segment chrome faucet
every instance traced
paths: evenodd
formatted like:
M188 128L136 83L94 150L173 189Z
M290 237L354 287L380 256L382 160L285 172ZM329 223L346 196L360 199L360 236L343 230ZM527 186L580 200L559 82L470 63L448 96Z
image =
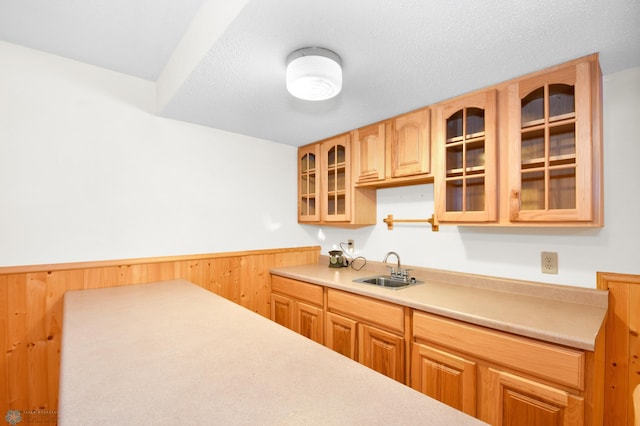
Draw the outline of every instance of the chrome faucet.
M393 267L387 266L387 268L390 268L390 274L391 278L400 279L406 281L409 279L408 274L408 269L402 270L401 263L399 255L395 252L391 251L384 256L383 263L387 264L388 257L392 255L397 258L397 270Z

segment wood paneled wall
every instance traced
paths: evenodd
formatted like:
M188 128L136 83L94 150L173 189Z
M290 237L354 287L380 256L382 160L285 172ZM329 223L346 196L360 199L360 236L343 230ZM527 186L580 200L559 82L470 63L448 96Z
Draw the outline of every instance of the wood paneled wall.
M604 423L611 426L628 425L634 425L634 416L632 400L632 391L640 382L640 275L633 275L598 272L597 277L597 285L599 289L609 290L609 307L606 328L604 411Z
M270 268L318 262L320 246L295 248L155 258L16 267L0 267L0 344L3 350L0 359L0 413L3 417L8 410L57 410L63 296L65 291L136 284L183 278L268 318L270 313Z

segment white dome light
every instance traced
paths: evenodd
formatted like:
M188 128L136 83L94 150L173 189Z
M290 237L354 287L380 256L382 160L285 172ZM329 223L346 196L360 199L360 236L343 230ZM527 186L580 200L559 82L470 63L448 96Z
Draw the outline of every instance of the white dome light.
M340 56L331 51L326 49L314 47L310 47L297 50L290 54L287 59L287 65L286 78L287 90L294 96L301 99L313 101L319 101L329 99L334 97L341 91L342 85L342 73Z

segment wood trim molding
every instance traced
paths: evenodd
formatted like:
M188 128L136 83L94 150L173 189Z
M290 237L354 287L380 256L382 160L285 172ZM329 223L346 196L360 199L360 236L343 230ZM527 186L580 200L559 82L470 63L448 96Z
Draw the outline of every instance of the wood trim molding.
M614 425L633 424L634 418L632 399L633 390L640 382L640 275L625 274L602 272L597 272L597 289L609 290L609 309L606 323L604 389L604 425Z
M320 250L320 246L305 246L307 247L283 248L230 252L219 252L215 253L183 255L156 257L123 259L115 260L103 260L48 264L43 264L0 267L0 275L24 273L32 272L70 270L93 268L116 266L126 266L147 264L199 260L202 259L214 259L245 256L258 255L266 253L274 254L281 253L289 253L312 250Z

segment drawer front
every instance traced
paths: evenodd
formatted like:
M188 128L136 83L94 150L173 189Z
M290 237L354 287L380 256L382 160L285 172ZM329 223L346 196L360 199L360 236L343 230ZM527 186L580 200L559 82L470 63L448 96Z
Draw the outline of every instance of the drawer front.
M323 287L316 285L295 280L289 278L273 275L271 277L272 292L280 293L294 297L299 300L302 300L316 305L323 306Z
M506 366L580 390L584 390L585 386L584 381L585 357L584 352L553 345L542 342L452 320L421 312L414 311L413 318L413 338L426 340Z
M402 306L376 300L363 296L356 295L332 289L328 289L328 303L327 308L332 311L340 313L363 320L400 333L404 333L404 311Z

